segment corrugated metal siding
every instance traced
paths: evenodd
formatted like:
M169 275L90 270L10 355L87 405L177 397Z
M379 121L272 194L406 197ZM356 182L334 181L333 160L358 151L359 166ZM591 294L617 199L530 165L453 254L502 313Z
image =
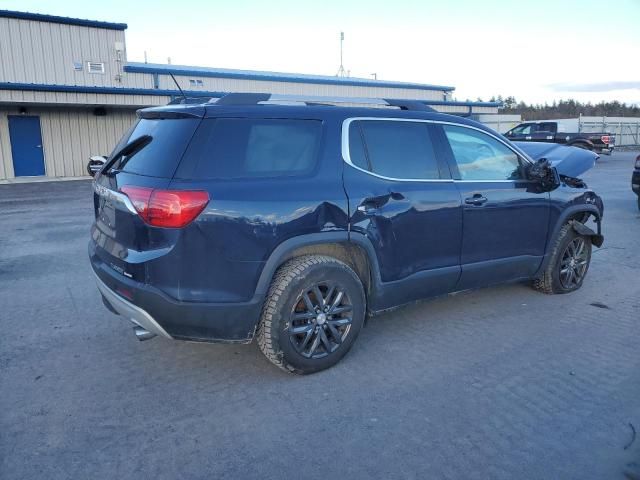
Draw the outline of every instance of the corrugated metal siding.
M33 83L102 86L122 86L114 78L122 68L116 57L115 42L125 42L124 32L120 31L18 19L0 18L0 51L2 60L0 64L0 81L18 83ZM105 74L92 74L87 71L88 61L105 63ZM82 62L83 71L74 71L74 62ZM122 65L126 61L126 52L122 52Z
M7 113L6 111L0 110L0 179L12 178L14 176L11 155L10 139L8 130Z
M171 100L168 96L103 94L99 93L46 92L15 90L0 90L0 103L17 103L21 104L28 103L51 104L107 106L112 105L138 107L146 106L165 105Z
M308 95L323 96L346 96L384 98L418 99L425 100L443 100L443 92L438 91L380 87L372 87L322 84L311 84L280 81L269 81L200 77L191 77L177 76L176 79L183 90L227 92L247 92ZM159 89L175 89L175 84L169 75L159 75ZM204 86L195 88L190 85L189 79L197 79L202 80ZM146 75L129 73L126 75Z
M91 155L108 155L122 135L136 119L134 110L108 110L107 116L96 116L89 110L65 109L29 109L29 115L36 115L40 117L45 163L45 172L48 177L65 177L86 175L86 163ZM2 109L0 113L0 179L14 178L8 130L7 115L18 114L17 110Z

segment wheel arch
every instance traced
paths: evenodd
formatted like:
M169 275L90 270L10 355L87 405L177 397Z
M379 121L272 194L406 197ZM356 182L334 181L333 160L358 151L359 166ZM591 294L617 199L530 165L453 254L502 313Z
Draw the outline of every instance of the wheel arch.
M550 260L551 255L554 242L562 227L569 222L574 222L573 225L574 230L583 235L591 235L593 244L597 246L602 245L603 237L601 231L601 213L595 205L587 204L581 204L572 206L564 210L558 218L548 239L543 261L540 266L536 275L545 270ZM583 223L593 214L597 227L597 232L594 232Z
M587 146L589 150L593 150L595 147L594 143L587 139L575 139L577 140L573 140L568 143L568 146L572 146L580 148L581 147L578 147L579 144Z
M312 254L325 255L338 259L354 270L363 284L367 298L374 294L379 281L379 273L377 259L371 242L364 235L351 233L346 232L328 232L309 234L293 237L280 244L271 254L265 264L258 281L256 288L256 294L262 295L266 294L277 269L288 260L299 256Z

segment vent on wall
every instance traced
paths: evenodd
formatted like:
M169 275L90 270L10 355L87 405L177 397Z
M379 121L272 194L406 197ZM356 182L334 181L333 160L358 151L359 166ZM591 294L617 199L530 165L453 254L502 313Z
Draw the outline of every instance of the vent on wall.
M89 74L90 73L95 73L104 74L105 72L105 67L104 63L98 62L87 62L87 66Z

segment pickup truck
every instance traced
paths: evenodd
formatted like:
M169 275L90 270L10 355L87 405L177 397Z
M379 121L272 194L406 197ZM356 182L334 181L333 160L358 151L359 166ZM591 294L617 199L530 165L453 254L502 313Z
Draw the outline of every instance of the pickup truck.
M553 143L564 144L606 154L612 153L615 145L615 135L609 133L593 132L582 132L572 133L563 131L562 125L557 122L549 121L539 121L535 122L525 122L520 124L508 131L504 134L509 140L514 141L546 142Z

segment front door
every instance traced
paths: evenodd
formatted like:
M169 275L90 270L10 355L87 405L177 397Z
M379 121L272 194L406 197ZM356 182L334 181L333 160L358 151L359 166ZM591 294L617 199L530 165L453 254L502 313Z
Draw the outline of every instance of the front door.
M449 148L446 154L463 202L463 229L461 259L462 274L457 289L464 289L528 277L535 273L542 261L546 244L549 216L549 193L540 191L537 183L527 180L524 171L525 161L504 142L482 130L469 126L444 124L441 128Z
M343 156L347 164L344 168L343 178L349 202L350 227L352 234L363 234L370 240L374 248L379 266L381 286L372 309L382 309L419 299L452 291L457 283L460 273L459 261L462 229L462 210L460 196L451 177L445 160L437 157L432 135L433 127L426 122L388 119L350 119L344 127L348 134L343 143Z
M39 116L8 116L9 132L15 177L16 176L40 176L45 174L44 160Z

